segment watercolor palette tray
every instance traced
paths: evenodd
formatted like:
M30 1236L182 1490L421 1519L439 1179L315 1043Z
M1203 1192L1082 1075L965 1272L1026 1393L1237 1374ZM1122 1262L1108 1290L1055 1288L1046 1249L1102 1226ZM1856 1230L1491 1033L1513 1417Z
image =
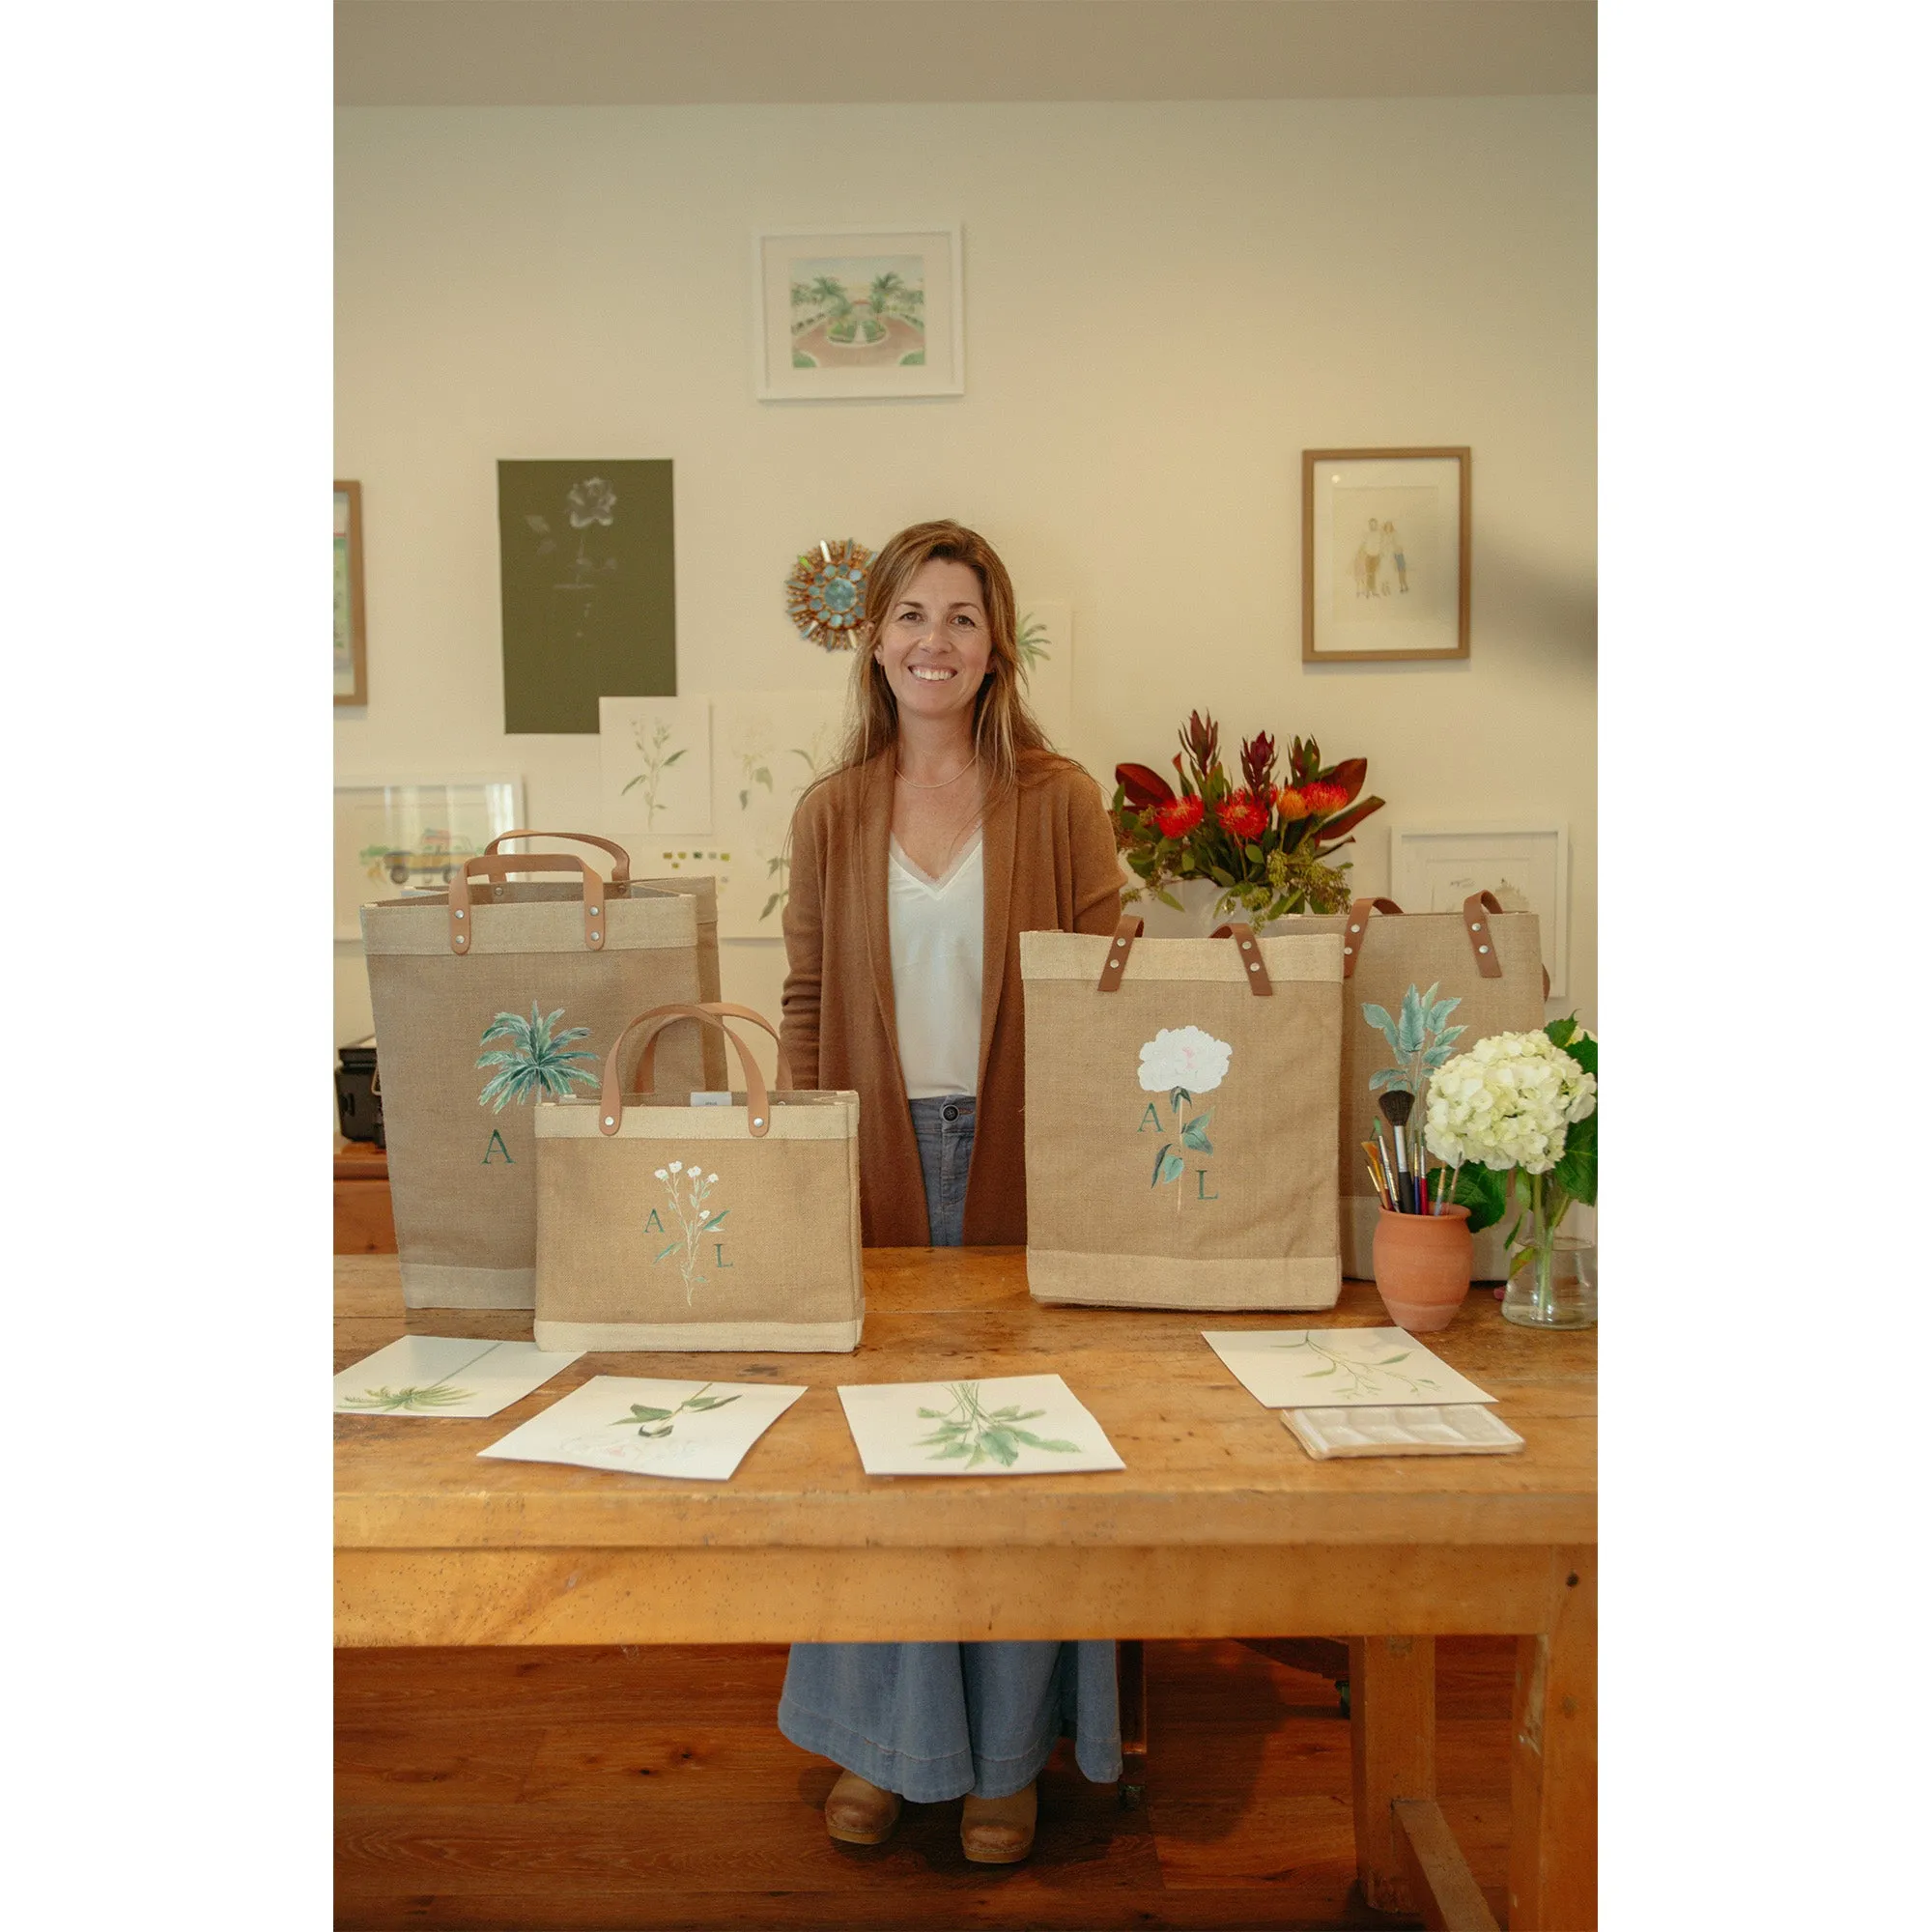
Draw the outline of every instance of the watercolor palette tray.
M1523 1438L1500 1421L1488 1408L1474 1405L1365 1406L1284 1410L1281 1420L1313 1459L1400 1455L1510 1454L1524 1448Z

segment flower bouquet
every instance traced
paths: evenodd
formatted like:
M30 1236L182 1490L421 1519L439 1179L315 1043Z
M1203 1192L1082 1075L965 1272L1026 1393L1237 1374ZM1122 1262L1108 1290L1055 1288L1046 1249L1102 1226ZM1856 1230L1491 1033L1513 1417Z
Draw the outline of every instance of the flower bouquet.
M1137 764L1119 764L1112 810L1119 846L1142 885L1128 898L1146 894L1179 909L1170 887L1199 878L1221 889L1213 909L1219 916L1244 911L1257 925L1291 913L1339 914L1349 904L1348 863L1326 864L1359 823L1384 804L1378 796L1360 800L1368 761L1357 757L1324 767L1316 741L1292 741L1286 782L1276 784L1277 746L1269 734L1261 732L1240 747L1240 783L1236 783L1220 762L1218 727L1212 719L1192 712L1174 761L1179 792L1151 768Z
M1595 1205L1597 1190L1597 1042L1571 1015L1535 1033L1491 1035L1431 1074L1426 1116L1426 1144L1439 1160L1458 1164L1451 1199L1468 1208L1472 1233L1517 1213L1505 1241L1514 1247L1504 1303L1505 1317L1533 1326L1583 1326L1595 1319L1594 1293L1567 1297L1556 1278L1559 1229L1572 1204Z

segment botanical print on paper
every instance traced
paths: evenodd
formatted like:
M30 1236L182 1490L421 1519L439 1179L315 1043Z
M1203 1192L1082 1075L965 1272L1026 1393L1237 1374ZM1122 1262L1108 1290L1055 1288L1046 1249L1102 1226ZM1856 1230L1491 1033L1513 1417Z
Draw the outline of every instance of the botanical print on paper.
M477 1068L495 1068L479 1094L479 1105L493 1104L498 1114L511 1099L521 1105L539 1094L560 1099L571 1097L573 1082L595 1088L598 1077L583 1065L596 1066L596 1054L572 1047L572 1042L589 1037L587 1027L555 1028L563 1013L562 1008L542 1015L534 1000L527 1019L511 1012L498 1012L481 1034L481 1043L487 1047L492 1040L506 1040L510 1044L479 1055Z
M740 1400L740 1395L710 1396L705 1393L713 1385L708 1381L695 1394L686 1398L673 1409L633 1403L628 1415L618 1418L611 1427L626 1427L636 1424L638 1435L650 1439L662 1439L672 1435L677 1417L687 1412L704 1412L724 1406Z
M724 1221L730 1209L710 1210L708 1204L711 1188L720 1180L717 1173L703 1173L702 1162L672 1160L668 1167L655 1170L655 1178L663 1183L679 1235L652 1257L654 1266L675 1256L686 1287L687 1304L691 1305L696 1286L709 1279L702 1271L704 1246L713 1249L713 1265L725 1268L734 1265L724 1260L724 1242L707 1239ZM653 1207L644 1224L646 1234L670 1232L660 1210Z
M921 366L925 360L923 259L914 255L856 258L798 258L789 263L792 367Z
M648 743L645 736L645 720L635 720L632 730L641 768L620 788L624 795L638 789L644 815L644 830L655 830L659 805L659 791L666 774L688 754L689 746L672 749L674 735L669 725L660 719L651 724Z
M969 1469L990 1460L1009 1468L1016 1463L1020 1445L1061 1454L1080 1454L1080 1445L1069 1440L1040 1437L1019 1425L1044 1415L1044 1408L1024 1409L1014 1403L988 1411L981 1403L980 1382L972 1381L946 1384L954 1401L947 1411L919 1406L918 1416L940 1424L930 1435L917 1438L919 1446L938 1445L929 1461L964 1461Z
M606 830L684 838L708 837L713 825L712 719L710 700L706 696L605 697L599 699L599 799Z
M726 938L781 938L789 886L791 818L800 795L836 766L842 737L843 698L838 691L804 691L722 694L712 700L715 737L713 816L717 841L735 855L729 877L719 886L720 936Z
M475 1391L454 1387L445 1380L427 1387L408 1387L393 1391L385 1387L368 1389L362 1396L343 1397L344 1407L390 1412L401 1410L425 1410L471 1400Z
M1388 1345L1372 1334L1366 1348L1356 1349L1341 1341L1336 1331L1326 1331L1325 1343L1311 1331L1298 1336L1292 1342L1275 1345L1287 1351L1298 1351L1321 1358L1326 1366L1306 1370L1307 1380L1346 1375L1350 1379L1337 1381L1332 1394L1338 1398L1375 1400L1389 1399L1398 1388L1412 1399L1441 1387L1433 1376L1402 1373L1398 1365L1409 1359L1412 1351L1399 1347L1389 1353L1378 1353Z
M1139 1083L1143 1092L1166 1096L1172 1115L1172 1126L1162 1121L1158 1100L1145 1103L1136 1131L1172 1134L1160 1142L1152 1163L1150 1185L1177 1184L1177 1212L1187 1194L1181 1183L1189 1152L1210 1157L1214 1150L1208 1132L1213 1110L1191 1116L1189 1110L1196 1097L1219 1088L1228 1071L1233 1046L1191 1025L1177 1029L1162 1029L1139 1050ZM1207 1202L1219 1198L1208 1187L1208 1169L1204 1162L1196 1165L1196 1198Z

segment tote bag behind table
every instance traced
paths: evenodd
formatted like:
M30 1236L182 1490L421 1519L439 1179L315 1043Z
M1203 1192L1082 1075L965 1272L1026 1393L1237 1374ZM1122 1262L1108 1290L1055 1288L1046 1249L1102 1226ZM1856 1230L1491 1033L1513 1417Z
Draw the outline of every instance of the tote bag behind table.
M1113 937L1039 932L1020 935L1025 1004L1028 1271L1031 1293L1045 1301L1230 1311L1324 1309L1335 1303L1340 1286L1334 1146L1341 1038L1342 952L1340 937L1259 938L1239 923L1202 939L1140 939L1142 921L1127 917Z
M623 850L587 835L507 834L572 838L603 847L614 859L610 882L574 855L484 854L462 862L447 890L363 907L362 926L384 1096L389 1171L405 1301L409 1307L529 1308L534 1300L535 1163L531 1102L542 1093L595 1087L597 1062L639 1007L699 998L716 986L716 962L704 970L696 880L671 887L632 882ZM723 1084L722 1052L707 1065L696 1040L679 1040L666 1073L691 1088ZM508 873L575 871L578 884L512 882Z
M756 1063L724 1018L747 1018L777 1037L769 1022L745 1008L673 1004L640 1015L624 1028L606 1055L600 1096L541 1105L535 1118L538 1179L535 1338L539 1348L560 1350L850 1351L858 1348L865 1326L855 1092L768 1092ZM745 1086L726 1105L694 1105L657 1064L660 1037L689 1037L694 1025L730 1040ZM635 1082L643 1097L623 1098L622 1049L634 1030L642 1037ZM788 1077L781 1048L779 1081Z
M1369 1181L1362 1148L1382 1117L1369 1084L1373 1074L1395 1062L1385 1037L1363 1019L1363 1004L1376 1004L1396 1016L1407 986L1439 986L1438 997L1461 1000L1449 1022L1468 1028L1453 1048L1459 1054L1492 1034L1541 1030L1548 980L1541 960L1539 923L1534 912L1504 912L1492 893L1469 895L1460 912L1411 915L1388 898L1357 900L1346 915L1286 917L1274 929L1287 933L1337 933L1344 943L1344 999L1338 1159L1343 1264L1349 1278L1374 1280L1373 1238L1381 1208ZM1474 1236L1473 1280L1500 1281L1507 1273L1506 1218Z

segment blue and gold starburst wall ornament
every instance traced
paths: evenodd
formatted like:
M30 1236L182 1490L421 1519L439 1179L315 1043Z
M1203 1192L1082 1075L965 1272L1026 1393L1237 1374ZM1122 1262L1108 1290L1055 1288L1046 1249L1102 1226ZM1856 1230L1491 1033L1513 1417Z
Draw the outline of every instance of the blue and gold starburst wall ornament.
M786 611L803 637L829 651L852 648L864 610L866 575L873 554L853 539L820 541L811 552L801 554L785 584Z

